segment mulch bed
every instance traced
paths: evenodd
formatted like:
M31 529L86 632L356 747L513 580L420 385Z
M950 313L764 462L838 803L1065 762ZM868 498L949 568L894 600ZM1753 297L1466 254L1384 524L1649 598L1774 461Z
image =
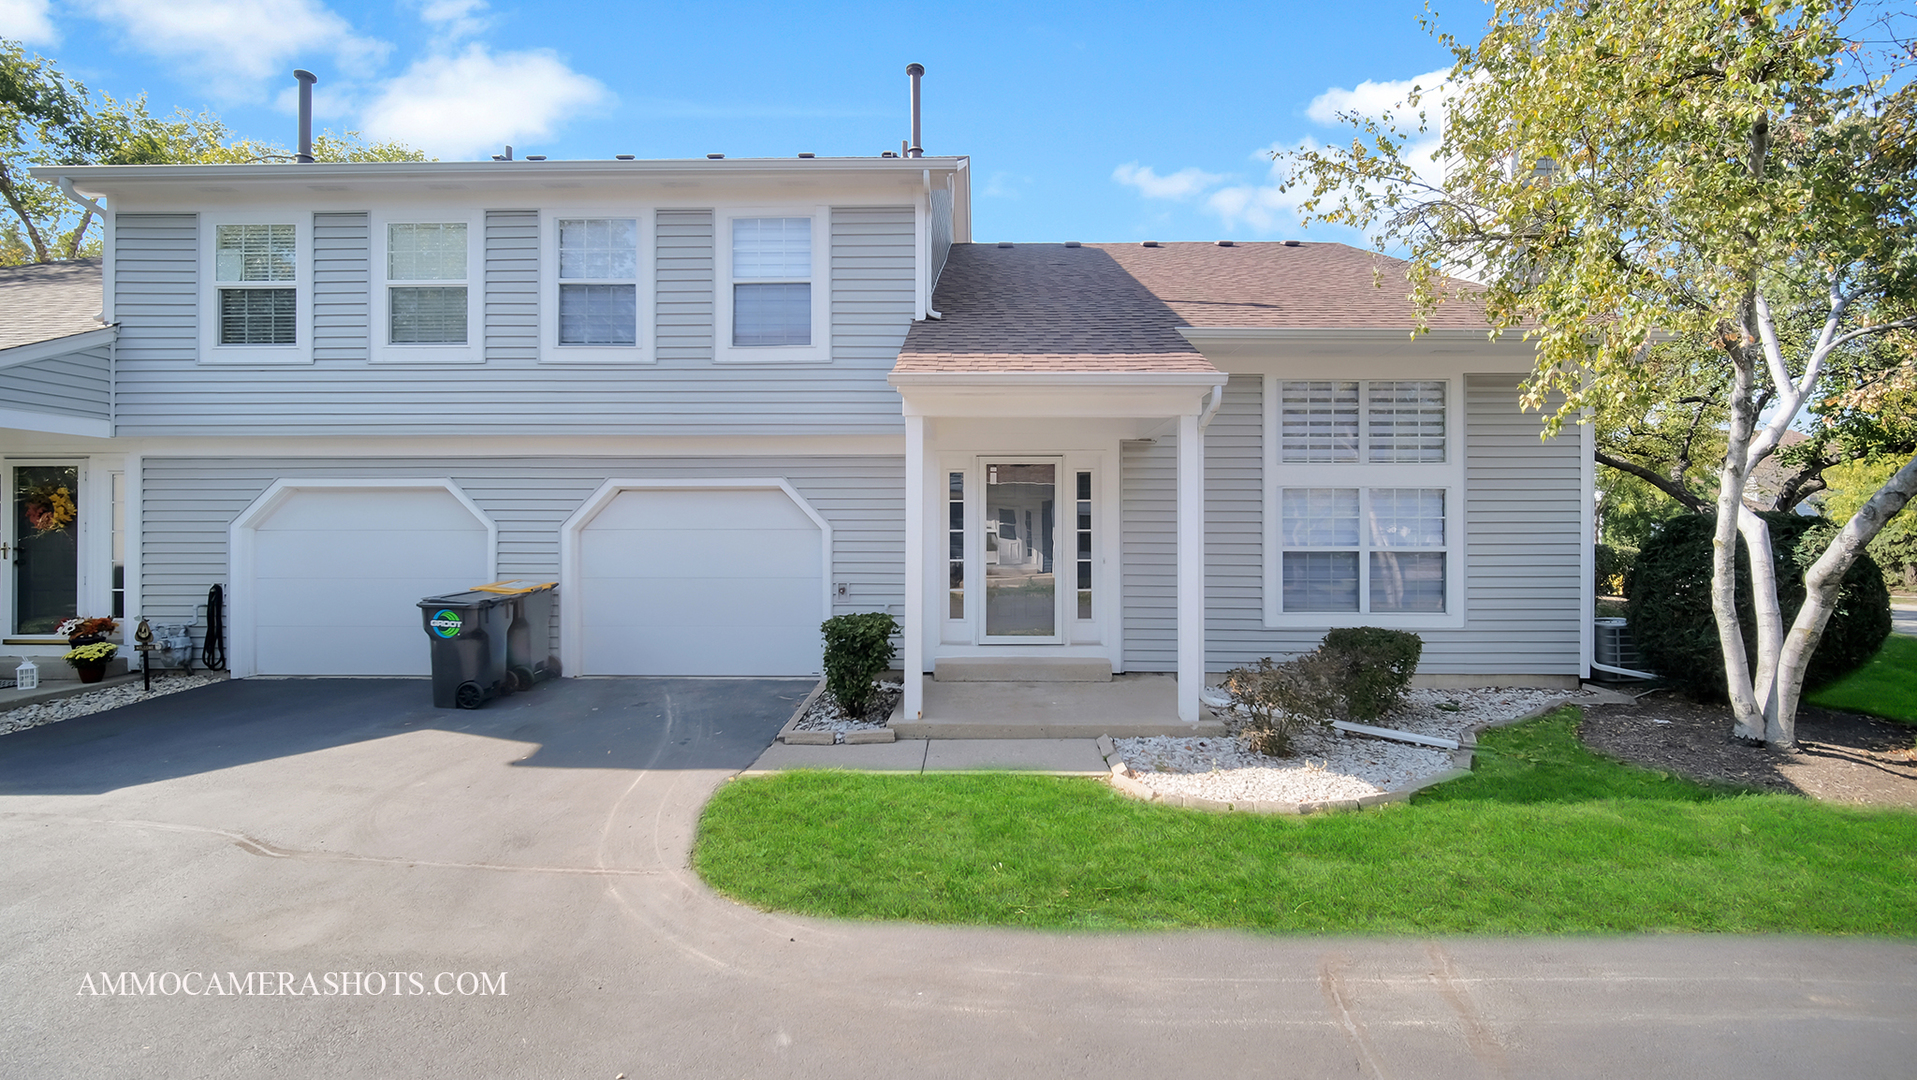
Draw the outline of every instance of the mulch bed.
M1787 755L1739 744L1730 739L1731 713L1727 704L1698 704L1667 691L1655 691L1628 705L1585 705L1580 737L1593 749L1615 759L1700 780L1801 795L1836 803L1917 808L1917 753L1912 753L1917 728L1868 716L1802 706L1797 721L1799 751Z

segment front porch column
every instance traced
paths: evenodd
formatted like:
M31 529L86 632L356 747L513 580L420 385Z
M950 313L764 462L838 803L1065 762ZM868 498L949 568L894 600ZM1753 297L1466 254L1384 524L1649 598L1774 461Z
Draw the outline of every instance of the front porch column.
M902 717L908 721L923 718L923 678L925 647L924 602L928 586L925 577L926 518L925 449L925 417L908 413L904 418L906 429L905 478L905 541L903 627L903 694Z
M1197 414L1186 414L1179 418L1176 489L1176 582L1177 694L1179 719L1194 724L1200 719L1200 698L1205 678L1204 571L1204 479L1202 434Z

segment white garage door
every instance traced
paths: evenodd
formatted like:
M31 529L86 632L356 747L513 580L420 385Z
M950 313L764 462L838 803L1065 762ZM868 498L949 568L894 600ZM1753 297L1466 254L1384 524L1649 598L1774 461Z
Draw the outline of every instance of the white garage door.
M816 674L821 668L824 570L821 529L780 489L702 490L623 490L582 530L579 537L581 654L584 673L605 675L782 676Z
M417 604L422 597L464 590L489 580L489 536L485 525L448 491L428 489L308 489L296 491L255 526L252 595L257 671L264 675L429 675L430 655Z

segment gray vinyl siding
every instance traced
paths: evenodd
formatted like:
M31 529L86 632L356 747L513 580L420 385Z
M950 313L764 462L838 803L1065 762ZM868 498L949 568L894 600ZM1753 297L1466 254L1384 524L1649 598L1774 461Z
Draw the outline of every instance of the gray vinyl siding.
M928 241L929 252L926 296L933 296L940 273L947 260L952 243L953 229L953 192L949 189L934 189L929 200Z
M314 215L313 316L314 360L364 362L369 359L370 327L370 234L368 213L319 213Z
M1462 441L1466 471L1462 521L1465 538L1465 626L1455 629L1420 629L1425 645L1420 671L1428 674L1577 675L1580 662L1581 447L1574 432L1541 444L1539 417L1518 410L1517 376L1468 376L1464 381L1466 429ZM1263 624L1263 414L1261 377L1231 378L1223 404L1205 434L1207 668L1215 672L1267 656L1283 657L1316 648L1324 629L1266 629ZM1127 443L1122 458L1126 668L1138 671L1175 670L1175 511L1176 439L1167 437L1150 444Z
M488 364L535 364L539 356L539 272L540 248L538 211L495 211L486 212L483 287L484 357ZM477 373L461 372L450 377L466 381ZM483 374L473 381L491 381Z
M327 458L145 458L142 465L142 614L156 622L194 621L196 641L202 640L206 592L213 583L227 584L227 532L232 521L277 478L451 478L497 525L499 577L557 580L559 527L608 478L714 479L783 477L834 527L833 581L848 584L848 596L835 601L835 612L886 610L900 614L903 602L904 492L902 457L812 456L780 459L538 457L373 459Z
M655 271L655 327L657 356L661 363L712 361L714 353L715 295L714 214L709 210L660 210L656 216Z
M102 344L93 348L0 368L0 402L9 408L99 420L111 419L111 346Z
M540 362L539 293L540 221L535 209L487 212L478 287L483 289L483 365L432 366L371 363L365 359L372 305L363 213L315 215L315 363L274 367L214 366L198 364L197 218L189 214L121 214L116 221L115 312L121 323L117 432L127 436L262 435L432 435L470 432L477 416L496 434L746 435L899 434L903 429L898 395L885 381L915 312L915 214L910 206L834 208L829 220L831 363L722 365L713 363L713 211L664 210L657 217L659 288L652 304L658 363L650 365L573 365Z
M874 207L870 208L833 208L831 215L831 328L833 361L883 366L889 371L903 343L915 311L915 215L912 207ZM891 406L897 410L895 394Z
M1121 580L1124 627L1124 666L1127 671L1170 671L1176 668L1176 437L1171 435L1156 440L1121 443Z

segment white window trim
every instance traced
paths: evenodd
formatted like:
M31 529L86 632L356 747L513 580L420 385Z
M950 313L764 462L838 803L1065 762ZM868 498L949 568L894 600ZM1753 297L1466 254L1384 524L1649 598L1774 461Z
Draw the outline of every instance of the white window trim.
M203 365L243 365L248 366L309 364L313 363L313 298L314 234L312 214L308 211L266 209L262 210L201 212L199 224L199 363ZM296 324L294 345L223 345L219 343L219 293L223 283L218 281L216 254L218 226L237 224L292 224L295 229L295 279L290 283L296 290Z
M370 279L373 292L369 332L371 361L378 364L483 364L485 328L483 319L484 265L484 214L471 210L422 208L416 211L374 213L371 224ZM468 229L467 277L465 281L468 303L468 340L464 345L390 344L390 286L396 284L388 278L388 225L412 223L465 223ZM397 282L402 288L408 285L431 286L432 281Z
M1361 460L1356 463L1314 464L1282 462L1280 383L1287 381L1323 381L1266 374L1263 387L1263 623L1269 629L1372 626L1407 630L1461 628L1465 623L1465 553L1466 547L1462 380L1457 377L1416 377L1446 383L1445 434L1447 459L1442 463L1371 463L1364 460L1365 400L1362 386L1360 400ZM1446 610L1442 613L1357 612L1287 612L1283 610L1281 488L1441 488L1445 493ZM1360 548L1360 604L1369 602L1365 591L1371 547ZM1339 381L1404 381L1407 376L1340 375Z
M656 219L654 209L588 207L541 211L540 333L541 337L540 362L548 364L627 365L656 363ZM635 346L563 345L559 343L559 222L563 219L592 219L633 219L637 235Z
M826 206L785 205L723 208L715 213L715 249L714 360L719 364L822 364L831 362L830 290L830 208ZM733 222L741 218L804 217L811 219L812 257L812 344L803 346L739 346L732 344L733 312Z

